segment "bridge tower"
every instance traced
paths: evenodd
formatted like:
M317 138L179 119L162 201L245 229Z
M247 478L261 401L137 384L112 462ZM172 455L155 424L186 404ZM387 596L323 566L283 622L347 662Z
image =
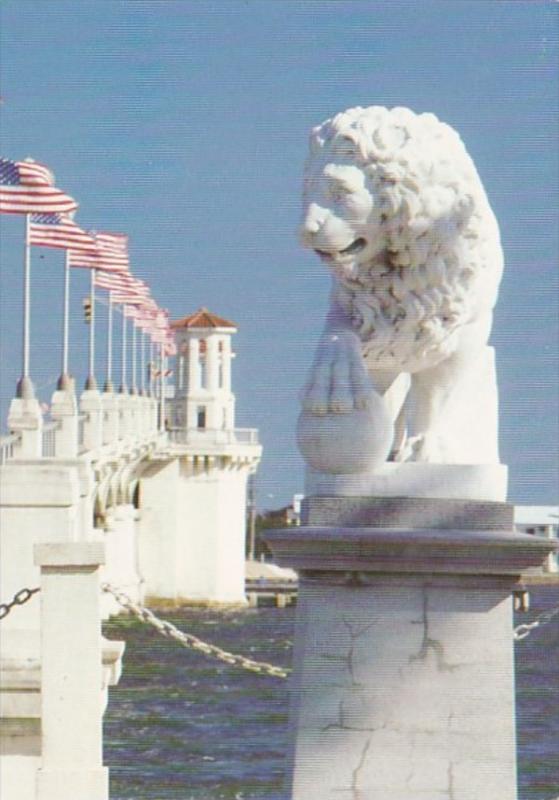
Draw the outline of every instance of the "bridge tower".
M257 429L235 429L235 397L231 388L232 336L238 328L235 324L202 308L193 314L170 324L176 335L177 352L174 368L174 398L168 402L167 426L169 439L168 451L151 462L141 478L139 492L139 545L140 571L145 582L145 595L152 598L205 603L244 603L247 478L256 470L261 454Z
M234 357L231 347L231 335L237 332L236 325L202 308L190 316L172 323L176 338L177 354L175 361L175 397L171 407L173 427L194 430L230 430L234 429L235 398L231 390L231 362Z

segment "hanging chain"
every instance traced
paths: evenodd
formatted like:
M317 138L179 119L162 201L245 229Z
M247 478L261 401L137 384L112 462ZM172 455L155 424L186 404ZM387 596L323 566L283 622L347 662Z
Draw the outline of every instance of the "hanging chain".
M9 614L13 607L23 605L29 601L36 593L40 591L40 586L31 590L27 588L23 588L15 594L11 602L0 604L0 620L4 619Z
M559 614L559 605L555 608L542 613L532 622L518 625L514 630L513 636L515 641L519 641L527 637L535 629L543 626L551 622L554 617Z
M185 647L202 653L209 657L213 657L229 665L239 667L263 675L279 678L287 678L291 670L275 666L266 662L258 662L241 655L230 653L216 646L203 641L194 635L182 632L171 623L160 619L147 608L136 603L124 593L108 583L102 583L102 590L112 595L122 607L130 611L141 621L151 625L159 631L162 635L176 640Z

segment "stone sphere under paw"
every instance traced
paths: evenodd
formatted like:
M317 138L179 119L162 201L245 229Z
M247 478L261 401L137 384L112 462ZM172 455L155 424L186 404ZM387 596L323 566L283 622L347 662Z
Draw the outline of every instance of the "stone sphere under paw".
M394 426L387 409L380 395L373 394L369 409L355 409L348 413L329 413L321 416L303 410L299 418L297 429L297 440L300 451L309 466L319 472L334 474L342 474L372 471L386 461L391 449L394 436Z

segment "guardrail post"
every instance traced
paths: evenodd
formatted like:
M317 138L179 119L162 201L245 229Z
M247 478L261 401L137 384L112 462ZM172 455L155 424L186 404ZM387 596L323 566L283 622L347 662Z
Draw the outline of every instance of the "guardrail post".
M108 800L108 770L102 766L102 720L103 712L101 631L99 570L105 559L103 544L98 542L76 543L37 544L34 549L35 564L41 567L41 662L42 750L42 765L37 772L37 800Z
M84 425L84 439L83 444L85 451L96 450L101 447L103 440L103 406L100 392L96 389L86 389L82 394L80 400L80 408L81 412L87 415Z
M55 432L55 456L65 458L73 458L77 456L78 450L78 422L77 403L75 395L71 390L56 390L53 394L51 402L51 416L53 420L59 421L59 427Z
M8 418L8 429L12 432L21 434L20 444L12 456L17 459L36 459L42 457L42 437L43 417L37 398L14 398L11 402Z
M107 444L116 443L119 437L119 396L111 391L105 391L102 396L103 412L103 425L102 438L103 444Z

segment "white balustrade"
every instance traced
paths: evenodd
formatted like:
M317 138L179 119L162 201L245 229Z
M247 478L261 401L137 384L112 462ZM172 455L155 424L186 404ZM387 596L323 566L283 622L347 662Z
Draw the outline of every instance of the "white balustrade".
M6 464L9 460L14 458L18 448L21 446L21 433L18 432L7 435L0 438L0 465Z
M258 444L258 429L245 428L223 429L197 428L184 429L182 428L173 428L168 431L170 441L175 444L192 445L202 444L215 445Z

